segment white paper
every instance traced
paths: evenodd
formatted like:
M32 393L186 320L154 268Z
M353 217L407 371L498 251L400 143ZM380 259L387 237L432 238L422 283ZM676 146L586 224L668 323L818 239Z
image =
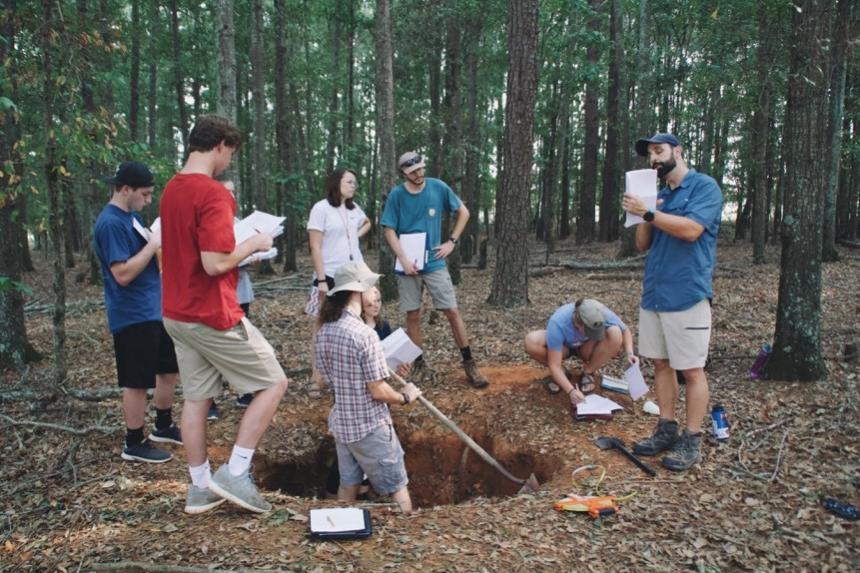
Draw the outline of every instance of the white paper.
M643 201L647 209L652 210L656 210L657 191L657 171L652 169L645 169L625 172L625 192L638 197ZM644 222L641 216L636 215L626 212L625 228Z
M161 223L160 218L161 217L157 217L150 226L150 229L152 233L156 232L161 229L160 228Z
M330 508L328 509L314 509L310 510L310 528L313 533L330 533L358 531L365 529L364 511L358 508Z
M149 235L149 231L140 223L136 217L132 218L133 223L133 227L136 232L140 235L148 242L150 237Z
M251 255L242 261L241 261L239 265L240 267L250 265L255 258L259 261L267 260L275 258L278 254L278 250L275 246L269 250L262 252L257 252Z
M254 212L234 225L234 231L235 241L237 245L243 242L258 233L269 233L274 238L283 233L283 229L282 224L285 218L258 211Z
M401 247L407 259L411 260L419 271L424 268L426 255L425 247L427 233L419 233L403 234L399 236ZM395 271L403 272L404 270L398 257L395 263Z
M648 388L641 373L638 362L630 366L624 373L624 379L628 384L631 398L637 400L643 396L648 392Z
M389 369L396 370L401 364L413 362L422 352L420 348L412 342L403 328L399 328L381 341Z
M586 396L584 401L577 404L577 416L592 415L610 415L615 410L621 410L624 408L612 400L596 394L590 394Z

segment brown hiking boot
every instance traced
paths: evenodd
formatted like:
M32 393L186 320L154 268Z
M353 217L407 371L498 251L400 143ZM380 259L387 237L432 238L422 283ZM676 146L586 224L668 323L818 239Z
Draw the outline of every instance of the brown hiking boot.
M437 372L427 364L425 360L414 361L408 379L418 385L426 385L436 383Z
M480 372L476 363L473 359L463 361L463 364L467 379L470 385L475 388L482 388L488 386L489 382Z

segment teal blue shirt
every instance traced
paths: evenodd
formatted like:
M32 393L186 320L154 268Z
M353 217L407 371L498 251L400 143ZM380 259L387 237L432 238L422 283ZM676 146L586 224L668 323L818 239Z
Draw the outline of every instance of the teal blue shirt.
M444 268L446 264L445 259L436 259L436 248L443 242L441 234L443 212L456 212L462 204L460 200L447 184L440 180L427 177L423 191L416 194L409 193L403 184L395 186L389 193L381 220L381 225L393 229L397 235L425 232L427 236L426 248L427 252L427 262L422 272L430 272Z
M667 186L660 190L657 198L663 201L657 209L661 212L688 218L702 225L705 229L696 241L691 242L674 237L652 226L650 247L646 261L641 305L643 309L659 312L670 312L686 310L702 300L713 296L712 280L715 263L716 248L723 203L721 191L714 179L691 169L674 191Z

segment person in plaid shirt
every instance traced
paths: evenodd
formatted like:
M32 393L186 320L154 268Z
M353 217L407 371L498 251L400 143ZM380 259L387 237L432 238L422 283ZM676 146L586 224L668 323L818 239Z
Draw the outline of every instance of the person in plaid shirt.
M393 426L389 408L390 404L407 405L421 395L421 390L410 382L399 393L386 382L389 372L382 347L375 331L364 323L360 316L362 305L362 293L374 287L381 275L374 273L362 262L350 262L339 268L334 275L335 288L328 292L319 314L320 327L315 337L315 364L325 383L333 387L335 403L328 417L329 429L335 439L340 477L338 500L354 501L365 474L378 494L391 496L405 514L412 511L402 447Z

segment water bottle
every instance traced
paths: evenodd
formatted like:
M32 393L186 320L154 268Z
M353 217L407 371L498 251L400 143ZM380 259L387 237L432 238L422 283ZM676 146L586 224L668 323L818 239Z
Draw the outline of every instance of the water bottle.
M719 442L727 442L729 438L729 424L724 407L720 403L713 406L711 413L713 434L715 439Z
M750 378L755 380L759 378L762 370L768 362L772 349L770 344L764 344L761 348L749 371Z

